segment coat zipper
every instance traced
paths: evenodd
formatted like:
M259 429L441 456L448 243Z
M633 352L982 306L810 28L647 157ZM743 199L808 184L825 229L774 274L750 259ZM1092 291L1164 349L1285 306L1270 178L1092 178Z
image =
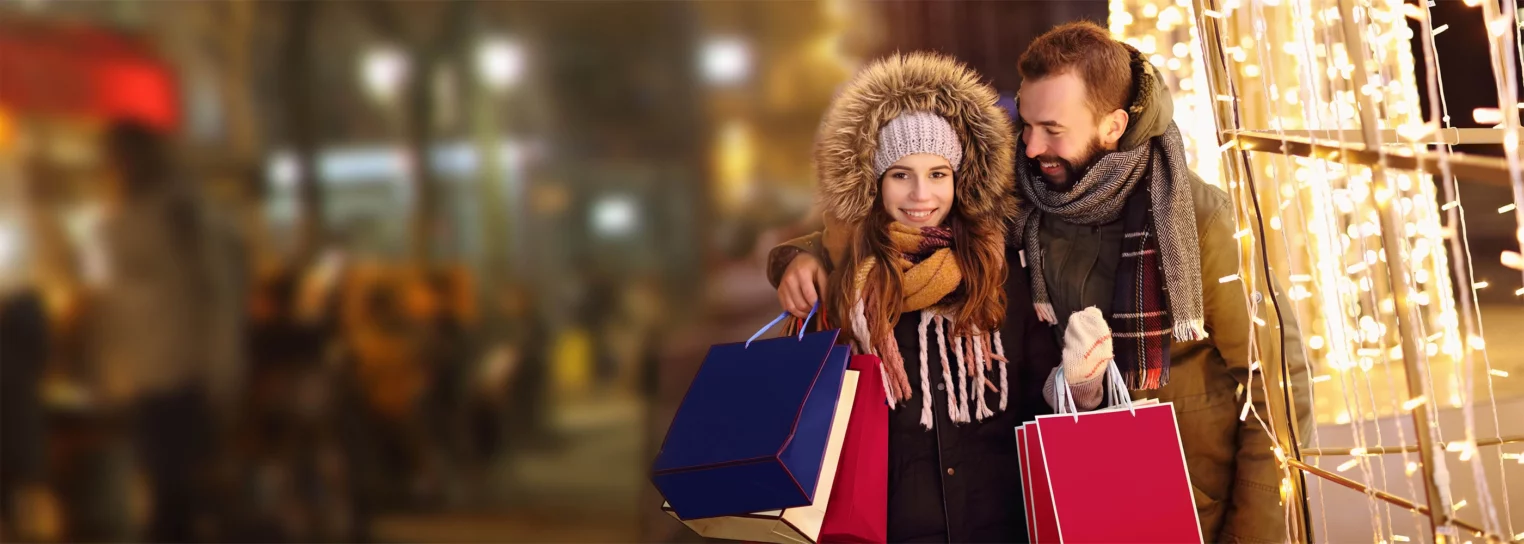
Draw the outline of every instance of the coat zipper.
M937 472L939 476L941 497L940 501L944 518L944 533L949 543L953 542L953 538L947 504L947 493L946 466L942 454L942 443L940 434L945 424L937 421L933 430L935 435L938 465ZM943 403L934 398L933 405L937 407L938 411L942 410L946 399L940 399ZM953 394L949 390L946 394ZM950 417L946 421L951 422Z
M1078 298L1082 306L1089 281L1099 258L1100 245L1099 226L1092 226L1092 237L1089 246L1094 249L1094 253L1089 258L1089 264L1080 284L1079 294Z

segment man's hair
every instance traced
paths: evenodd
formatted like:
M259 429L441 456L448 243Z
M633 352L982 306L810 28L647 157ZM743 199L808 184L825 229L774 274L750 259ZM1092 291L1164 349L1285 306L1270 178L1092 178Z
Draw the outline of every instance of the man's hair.
M1131 54L1124 45L1111 37L1106 29L1091 21L1077 21L1061 25L1036 38L1019 59L1018 68L1024 80L1037 80L1072 72L1084 82L1092 111L1099 117L1117 109L1126 109L1132 100L1135 88L1131 66Z

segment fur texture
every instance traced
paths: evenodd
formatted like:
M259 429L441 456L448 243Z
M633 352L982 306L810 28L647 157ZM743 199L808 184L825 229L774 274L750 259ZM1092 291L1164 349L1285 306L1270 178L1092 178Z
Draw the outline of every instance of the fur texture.
M955 174L955 207L969 220L1002 224L1015 210L1013 133L1007 113L996 104L998 95L979 78L978 74L953 58L931 53L920 52L888 56L860 71L835 100L824 117L818 134L815 156L822 205L828 217L849 225L863 221L876 201L880 184L872 169L881 127L904 112L928 111L946 118L957 132L964 152L961 166Z

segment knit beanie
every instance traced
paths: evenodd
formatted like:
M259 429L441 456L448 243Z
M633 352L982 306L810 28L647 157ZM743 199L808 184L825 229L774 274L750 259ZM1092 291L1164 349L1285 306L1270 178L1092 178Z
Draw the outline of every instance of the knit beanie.
M937 155L947 159L954 171L958 170L963 154L962 146L957 134L946 119L930 112L916 111L903 114L885 124L880 131L877 151L874 158L874 170L875 178L881 177L894 163L905 156L921 153Z

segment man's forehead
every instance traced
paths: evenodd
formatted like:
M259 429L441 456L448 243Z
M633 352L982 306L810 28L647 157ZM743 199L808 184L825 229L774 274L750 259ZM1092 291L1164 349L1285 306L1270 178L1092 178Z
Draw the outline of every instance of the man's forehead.
M1053 117L1071 115L1081 110L1088 111L1085 87L1081 79L1069 73L1065 73L1034 80L1024 81L1018 91L1018 111L1023 116L1040 116ZM1038 120L1026 119L1030 122Z

